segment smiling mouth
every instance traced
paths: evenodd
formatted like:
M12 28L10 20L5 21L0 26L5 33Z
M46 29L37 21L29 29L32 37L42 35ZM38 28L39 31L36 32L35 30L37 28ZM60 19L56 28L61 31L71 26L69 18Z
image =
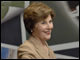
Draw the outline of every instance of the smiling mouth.
M43 32L49 35L52 33L50 32Z

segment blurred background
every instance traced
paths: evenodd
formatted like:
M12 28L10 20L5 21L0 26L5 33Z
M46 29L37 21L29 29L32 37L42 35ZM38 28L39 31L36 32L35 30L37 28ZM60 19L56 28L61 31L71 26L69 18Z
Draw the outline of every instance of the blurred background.
M47 41L50 47L54 52L56 56L57 59L79 59L79 1L1 1L1 59L17 59L17 50L20 44L21 45L23 42L24 44L25 39L26 41L29 35L25 29L23 21L23 13L24 9L28 7L28 5L32 2L42 2L46 4L53 9L55 13L55 17L53 22L54 26L51 37L51 39Z

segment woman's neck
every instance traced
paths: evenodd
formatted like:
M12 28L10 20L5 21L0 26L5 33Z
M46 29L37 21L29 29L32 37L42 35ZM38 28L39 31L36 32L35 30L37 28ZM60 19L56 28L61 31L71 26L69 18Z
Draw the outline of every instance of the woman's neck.
M39 40L42 45L45 46L46 45L45 41L46 43L46 40L43 40L37 37L38 36L32 36L36 39Z
M48 49L45 42L47 41L45 40L43 40L37 37L38 36L32 36L36 39L39 40L39 41L42 45L44 50L45 50L47 54L48 56Z

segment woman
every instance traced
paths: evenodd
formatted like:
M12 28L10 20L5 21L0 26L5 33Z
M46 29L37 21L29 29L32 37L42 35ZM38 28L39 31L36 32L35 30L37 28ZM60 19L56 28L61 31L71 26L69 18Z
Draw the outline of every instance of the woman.
M51 35L51 32L53 28L53 21L52 21L54 17L54 13L51 8L49 8L46 4L39 2L35 2L31 3L28 7L29 8L26 8L24 12L24 16L22 17L24 17L24 21L25 27L28 32L30 35L31 36L27 39L29 40L27 40L21 45L20 46L18 50L18 59L56 59L56 57L53 51L53 50L50 49L46 41L50 39Z

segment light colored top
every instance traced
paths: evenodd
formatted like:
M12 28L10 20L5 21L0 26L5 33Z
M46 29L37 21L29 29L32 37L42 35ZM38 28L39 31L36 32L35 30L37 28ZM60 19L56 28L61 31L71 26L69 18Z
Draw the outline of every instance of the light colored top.
M19 46L17 54L18 59L56 59L56 57L53 51L53 50L50 49L47 43L46 41L46 45L48 49L48 55L47 52L46 53L45 49L43 49L43 47L39 40L35 39L34 37L30 36L30 38L23 43L23 44Z

